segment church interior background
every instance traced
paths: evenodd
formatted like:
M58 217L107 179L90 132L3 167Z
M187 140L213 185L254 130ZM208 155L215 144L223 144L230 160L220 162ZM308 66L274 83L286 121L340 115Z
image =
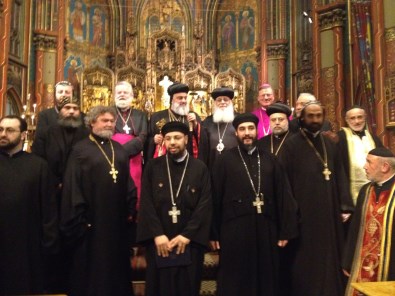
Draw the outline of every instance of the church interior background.
M81 98L81 108L85 112L97 104L112 105L114 86L117 81L128 80L134 87L134 107L150 113L166 108L169 102L165 90L172 81L186 82L190 88L190 107L204 118L211 113L210 93L215 87L228 86L235 89L234 105L239 112L250 111L255 107L259 84L270 83L275 93L275 98L293 106L299 93L311 92L326 106L326 118L333 123L335 131L344 125L343 111L355 103L366 107L370 128L395 152L395 12L392 0L135 0L0 0L0 116L11 114L22 115L28 120L31 136L34 132L38 112L53 105L55 82L68 79L74 86L75 94Z
M29 128L34 131L38 111L53 106L54 86L57 81L68 80L74 85L76 95L81 96L81 106L84 111L97 104L112 105L114 84L125 79L133 85L135 94L134 107L150 113L167 108L168 98L165 91L169 83L176 81L188 83L190 90L190 107L203 117L211 113L210 93L215 87L230 86L236 90L235 107L239 112L250 111L255 106L258 88L261 83L271 83L277 99L292 105L300 92L312 92L326 107L326 115L336 130L344 124L342 111L354 104L363 105L368 111L370 126L388 147L395 150L395 41L395 13L392 0L368 1L364 0L201 0L64 0L8 1L0 0L0 114L23 114L29 121Z

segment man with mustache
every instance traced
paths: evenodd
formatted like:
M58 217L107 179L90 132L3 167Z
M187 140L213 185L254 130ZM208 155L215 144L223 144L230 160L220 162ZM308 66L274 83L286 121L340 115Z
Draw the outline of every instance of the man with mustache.
M188 126L189 130L187 148L188 151L192 157L200 159L206 163L207 157L207 136L201 125L200 117L194 112L190 112L189 109L188 95L189 89L188 85L180 83L175 83L168 87L168 93L170 97L170 108L152 114L149 125L148 140L146 155L147 160L158 157L165 154L166 150L161 132L161 128L168 122L175 121L181 122Z
M214 108L213 115L208 116L203 122L202 124L207 132L209 145L208 166L211 169L217 157L225 151L236 146L237 144L237 139L235 135L235 130L232 124L232 122L235 116L234 108L232 100L234 96L234 91L229 88L215 88L211 95L214 101Z
M132 109L131 104L133 97L133 89L131 84L125 81L120 81L115 87L115 106L117 114L115 132L112 139L123 145L129 156L130 164L130 174L137 188L138 197L140 197L142 170L142 153L147 135L147 115L140 110Z
M24 152L22 148L27 135L27 124L25 120L17 116L9 115L0 119L0 255L0 295L20 295L45 294L47 286L46 277L44 270L45 263L48 256L57 250L58 236L58 215L51 174L47 164L44 160L33 154Z
M346 174L350 182L350 189L354 204L355 206L357 202L357 197L360 189L363 185L369 182L367 178L363 167L366 160L367 153L374 148L381 147L383 146L380 140L373 134L369 132L366 119L366 111L361 107L356 105L347 110L345 116L345 120L348 126L349 127L342 127L338 134L339 142L338 140L338 145L344 166Z
M113 107L96 106L89 111L86 120L91 132L89 136L75 145L68 161L63 184L60 227L66 243L72 252L70 276L70 286L67 295L117 295L126 296L133 295L130 282L130 264L129 253L130 247L128 234L135 220L137 194L133 181L130 176L128 154L118 142L110 140L114 133L116 113Z
M167 154L149 161L144 171L137 237L138 241L146 246L146 257L147 263L145 296L168 296L181 295L198 296L202 274L204 253L208 242L212 212L211 189L209 171L203 162L192 157L186 149L189 138L189 128L181 122L173 121L165 124L161 130L166 148Z
M273 155L257 147L257 127L259 119L251 113L237 115L233 121L238 145L224 152L215 163L212 175L213 183L213 199L214 203L213 230L211 234L211 248L220 250L217 291L217 296L234 296L239 295L262 296L271 296L278 295L279 285L278 271L279 265L279 248L286 247L288 240L297 236L297 209L288 184L277 160Z
M324 110L319 102L315 101L305 105L300 114L301 130L284 143L279 159L289 180L294 197L298 205L300 218L299 229L299 237L288 245L291 259L289 267L291 279L289 290L289 295L296 296L339 296L344 295L345 281L340 264L340 257L343 245L343 231L342 222L346 221L353 210L353 204L349 193L347 181L336 144L322 135L321 130L324 120Z

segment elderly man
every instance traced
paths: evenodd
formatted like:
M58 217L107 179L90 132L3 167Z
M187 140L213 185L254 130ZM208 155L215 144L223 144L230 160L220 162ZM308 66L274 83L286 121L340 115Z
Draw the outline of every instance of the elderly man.
M98 106L91 109L86 119L91 131L90 136L75 145L68 161L63 184L63 188L61 212L61 227L65 240L72 250L69 295L132 295L130 280L129 242L131 239L128 234L136 215L136 189L130 176L128 156L122 145L110 139L114 134L116 114L114 108Z
M313 95L309 93L300 93L296 102L295 107L295 116L296 117L291 120L289 126L289 130L293 133L297 133L301 126L300 123L300 118L301 112L305 105L311 102L316 102L317 100L314 95ZM332 129L330 121L324 120L321 130L322 131L331 131Z
M0 121L0 241L0 295L19 295L44 294L47 287L44 265L45 259L57 249L58 227L57 221L58 215L50 171L45 161L35 155L21 151L27 135L27 125L26 121L16 116L5 116Z
M189 140L187 145L187 149L191 156L198 158L206 162L207 160L207 136L200 123L201 120L197 114L189 111L188 96L189 89L188 85L180 83L175 83L168 87L168 93L170 97L170 108L152 114L149 125L149 134L147 151L146 156L148 160L165 154L166 150L161 132L162 127L168 122L173 121L178 121L183 123L189 127Z
M272 87L268 84L262 84L258 91L258 99L259 107L252 112L253 114L257 116L259 120L257 130L258 133L257 138L258 140L265 136L269 135L271 133L269 116L266 111L268 107L274 102L274 96Z
M237 146L237 139L235 135L235 130L232 124L232 122L235 116L234 108L232 100L234 96L234 91L229 88L215 88L211 95L214 101L214 108L213 115L208 116L203 122L202 124L206 131L207 131L209 144L208 167L212 168L215 161L218 156L225 151L236 146Z
M58 120L58 116L59 110L58 103L62 97L73 97L73 87L71 83L67 81L61 81L55 84L55 94L54 107L47 109L43 110L38 114L38 118L36 130L35 137L39 137L41 134L45 134L49 126L56 124Z
M346 221L353 210L353 205L348 189L346 176L337 149L336 144L322 135L321 130L324 120L324 110L319 102L310 102L303 108L300 116L301 130L284 143L279 159L289 180L294 197L298 204L300 219L299 229L300 233L298 238L289 244L292 259L289 268L291 274L290 291L289 295L296 296L316 295L325 296L342 296L344 292L344 279L341 270L340 256L343 245L343 231L342 222Z
M344 166L346 174L349 180L351 193L353 199L354 205L357 203L357 198L360 188L369 181L366 177L365 172L363 167L366 159L367 153L374 148L383 146L380 140L374 135L369 132L366 121L366 112L362 107L355 105L348 110L345 115L345 119L348 127L342 127L338 134L338 145Z
M142 170L142 153L147 135L147 115L141 111L131 108L131 104L133 97L133 89L131 84L125 81L120 81L115 87L115 103L117 114L115 132L112 139L122 144L129 156L130 164L130 174L137 188L138 197L140 197Z
M199 296L199 291L203 265L204 252L208 242L212 210L211 191L209 172L204 163L192 157L186 149L189 131L185 124L173 121L165 124L161 130L167 151L166 155L152 160L148 163L144 173L137 239L146 246L147 269L146 274L146 296L184 295Z
M258 147L260 147L264 150L276 156L279 154L284 143L291 135L289 128L289 119L288 119L292 112L289 106L279 102L271 105L267 108L267 114L269 115L270 123L270 127L273 133L264 137L258 141Z
M379 147L371 150L367 155L364 167L367 178L370 182L362 187L359 193L355 212L351 219L350 228L345 249L343 256L343 269L346 275L349 276L349 283L346 292L346 296L359 295L351 286L351 283L360 282L368 282L391 281L395 281L395 218L394 196L395 184L395 156L391 151L383 147Z
M213 249L220 248L220 256L218 276L218 288L217 295L221 296L246 295L263 296L278 295L279 284L278 271L279 265L278 250L287 244L288 240L297 236L297 208L290 191L289 185L276 159L268 152L261 150L257 147L257 130L258 118L249 112L235 117L233 123L238 141L238 146L231 149L222 154L218 159L213 170L214 229L211 244Z

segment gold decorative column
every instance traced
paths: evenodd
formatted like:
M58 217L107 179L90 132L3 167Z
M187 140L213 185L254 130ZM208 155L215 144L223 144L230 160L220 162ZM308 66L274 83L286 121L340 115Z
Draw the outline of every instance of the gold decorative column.
M272 87L275 92L275 99L283 101L285 103L290 103L286 95L285 79L286 77L286 60L288 56L288 45L287 40L274 40L272 41L268 41L267 50L268 67L267 80L266 80Z

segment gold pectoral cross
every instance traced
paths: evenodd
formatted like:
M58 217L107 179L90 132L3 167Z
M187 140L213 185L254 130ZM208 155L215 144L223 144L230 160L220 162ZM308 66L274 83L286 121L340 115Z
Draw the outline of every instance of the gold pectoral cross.
M323 169L322 173L325 177L325 180L329 181L330 179L331 172L328 168L328 167L325 166L324 171Z
M116 182L118 171L114 168L116 167L112 166L110 171L109 174L111 174L114 181L115 184Z
M254 203L253 201L253 206L256 207L257 213L260 214L262 213L262 207L264 204L263 200L260 198L263 197L262 194L258 194L256 197Z
M168 212L169 216L173 217L172 218L172 223L174 223L174 224L178 222L177 219L177 215L180 215L181 214L179 209L178 211L176 206L172 206L172 210Z

